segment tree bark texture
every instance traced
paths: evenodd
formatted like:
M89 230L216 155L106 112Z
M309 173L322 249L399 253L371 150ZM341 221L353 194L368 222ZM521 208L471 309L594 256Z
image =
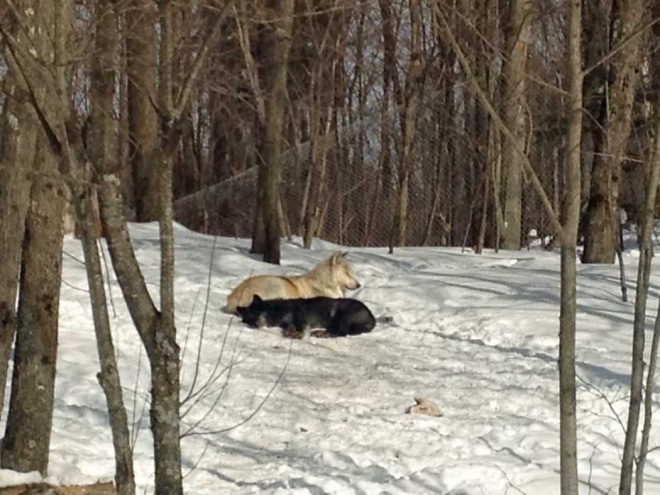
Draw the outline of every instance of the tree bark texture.
M92 188L88 187L76 199L77 218L81 225L83 248L97 343L97 348L101 370L96 376L105 395L108 408L115 458L115 481L118 495L135 495L133 459L127 415L123 399L123 393L116 361L108 312L102 268L95 232L96 218L92 214L94 202Z
M131 161L134 199L137 219L140 223L158 220L159 206L159 182L158 171L152 165L153 156L159 146L158 127L158 116L154 107L158 97L156 85L158 73L157 58L156 27L157 13L155 2L149 0L132 0L131 4L132 8L125 14L126 26L128 93L129 144L129 154Z
M278 204L281 175L282 136L285 118L287 72L293 24L295 0L279 0L273 13L272 34L273 45L267 61L268 67L267 71L269 82L269 96L266 102L266 123L264 139L264 155L260 163L260 186L264 188L260 198L262 202L261 212L263 216L264 234L264 242L263 258L266 263L280 264L280 228Z
M51 151L50 140L46 133L39 131L37 137L34 174L30 189L30 205L27 212L23 239L13 376L5 437L2 447L2 466L20 471L38 471L45 475L47 471L54 398L55 374L56 369L63 227L63 215L67 194L66 186L60 174L60 161ZM69 0L60 0L52 3L41 5L35 10L26 9L19 22L34 23L35 29L23 35L31 37L32 55L40 61L45 72L55 83L58 93L67 94L66 68L68 64L64 49L71 24L71 5ZM45 101L44 110L49 115L58 115L57 105L46 97L48 82L43 79L30 82L33 99L41 98ZM12 52L15 68L22 64L14 58L17 52Z
M75 197L78 221L81 226L83 248L100 365L101 369L97 378L105 395L109 414L115 458L115 483L119 495L135 495L133 460L127 414L124 403L122 388L116 362L107 305L103 274L96 237L97 212L94 207L98 205L96 188L80 183ZM114 0L101 0L96 7L97 29L95 40L97 56L92 60L91 89L91 99L90 103L92 119L89 148L91 157L101 171L120 173L117 155L117 136L115 130L114 108L116 61L119 46L118 17Z
M519 155L525 148L527 127L526 116L526 70L527 48L529 42L531 26L531 12L532 2L528 0L513 0L511 7L510 20L506 36L509 59L505 69L505 85L504 120L515 139L515 143L510 140L505 141L503 147L503 158L505 170L504 228L502 234L502 249L520 249L522 237L522 171L524 158Z
M612 56L610 68L614 81L607 88L607 117L606 132L602 159L594 160L589 202L586 215L584 255L582 261L586 263L613 263L619 243L620 218L619 213L619 200L622 175L622 165L628 149L628 144L631 128L631 121L635 91L639 78L639 67L641 58L642 35L632 36L640 27L645 10L643 0L629 0L620 2L620 33L616 38L619 43L626 44Z
M0 286L0 413L4 402L4 394L10 353L15 335L16 321L16 300L18 289L22 247L25 223L30 196L30 175L34 161L36 134L33 120L28 110L23 104L10 99L6 104L3 116L5 130L2 137L2 153L5 158L0 164L0 251L1 255L0 272L3 282Z
M4 281L0 285L0 414L3 407L10 352L14 340L16 324L16 305L25 221L29 204L31 176L34 163L37 134L37 123L33 112L26 98L24 82L21 75L11 71L4 77L3 86L6 97L3 107L2 117L2 134L0 140L0 280ZM33 5L33 1L22 1L18 3L19 8L26 9ZM31 16L26 22L31 24L35 21ZM12 58L11 53L5 52L5 58Z
M146 351L149 359L151 370L152 393L150 415L154 443L156 482L156 493L182 494L181 462L179 436L179 348L175 339L176 332L174 328L164 327L161 313L157 311L148 291L133 250L122 214L122 202L115 177L105 175L101 190L101 211L111 257L118 281L126 298L127 306Z
M636 400L642 400L644 345L644 316L640 315L639 325L635 321L633 337L633 365L631 377L631 395L628 421L620 482L620 494L631 494L633 462L628 451L634 452L637 427L631 416L638 414L641 407ZM635 495L644 495L644 471L648 453L654 404L654 396L655 376L660 335L660 308L656 317L650 353L644 396L644 421L640 448L636 465L635 480ZM646 201L643 216L642 251L649 251L648 266L649 273L652 254L651 245L658 184L660 180L660 111L657 106L660 99L656 96L655 122L652 149L649 159L650 163L646 191ZM640 298L648 299L648 276L645 272L643 277L638 276L638 281L643 281L640 287L638 282L636 301ZM660 69L660 55L657 51L653 56L654 61L650 66ZM646 311L646 305L642 305L640 300L640 310Z
M90 158L105 171L120 174L118 151L118 140L114 105L115 91L115 78L118 68L119 48L118 13L115 8L115 0L98 0L96 8L96 18L97 26L95 39L96 55L92 60L90 95L90 108L91 118L89 146Z
M660 111L658 107L660 99L656 93L654 100L653 125L653 137L648 158L648 164L645 176L645 202L643 208L635 301L635 309L633 326L632 359L628 414L624 444L619 489L619 495L631 495L640 415L643 400L646 311L649 289L651 268L653 256L653 245L657 190L660 171ZM651 69L657 71L660 66L660 56L654 52L651 61ZM644 469L644 463L637 463L638 473ZM648 375L652 382L651 374L654 370L649 369ZM636 486L637 494L641 490L641 486ZM654 34L655 38L660 39L659 34Z
M65 197L62 181L58 179L57 160L51 153L42 134L37 151L37 173L31 189L31 205L27 214L21 270L14 366L10 401L5 436L2 446L2 467L22 472L38 471L43 475L47 475L49 448L53 407L58 335L59 298L61 281L62 234Z
M400 110L402 114L402 148L397 210L395 216L396 234L396 246L406 246L408 233L410 193L410 180L415 161L414 146L423 73L423 64L421 14L422 16L421 0L410 0L409 5L411 28L411 52L409 65L405 83L404 107Z
M570 115L567 144L566 189L563 207L564 224L561 239L561 263L559 369L560 401L560 471L562 495L578 495L578 489L576 400L575 345L576 319L576 248L580 209L581 175L582 91L581 16L581 0L570 0L569 9L568 54L570 84L569 93Z
M170 118L181 119L186 103L181 101L182 107L175 110L173 91L174 83L173 47L175 42L174 7L170 0L160 0L159 5L161 39L159 67L159 101L168 121L161 121L160 126L169 142L163 141L151 165L158 171L158 188L159 194L158 215L161 251L160 280L160 311L152 324L153 332L149 332L150 339L145 339L147 332L140 332L149 358L152 380L152 398L150 410L151 427L154 440L156 492L161 493L183 494L181 465L179 391L180 350L176 341L174 279L173 186L173 161L181 130L170 128Z

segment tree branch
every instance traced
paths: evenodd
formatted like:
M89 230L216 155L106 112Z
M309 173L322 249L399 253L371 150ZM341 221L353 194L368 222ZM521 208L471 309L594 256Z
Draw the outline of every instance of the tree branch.
M652 27L660 21L660 18L655 18L643 25L629 36L625 39L621 40L618 45L611 50L605 56L589 67L583 70L583 77L607 62L621 51L626 48L628 44L644 33L648 29Z
M193 85L197 78L206 60L210 48L216 41L220 33L222 24L219 20L229 8L233 7L233 0L226 4L217 19L212 19L213 26L202 43L188 75L178 93L173 111L172 119L176 121L179 120L182 113L189 100Z
M512 144L515 150L523 158L523 165L532 183L534 190L538 195L548 215L556 234L561 242L565 237L565 233L558 214L554 209L544 189L542 184L531 163L528 157L518 145L510 129L506 126L494 107L485 91L481 88L465 54L462 51L444 15L441 11L437 3L433 5L436 15L433 19L441 19L444 29L438 29L438 32L445 34L446 40L454 50L461 65L466 74L469 84L498 128Z

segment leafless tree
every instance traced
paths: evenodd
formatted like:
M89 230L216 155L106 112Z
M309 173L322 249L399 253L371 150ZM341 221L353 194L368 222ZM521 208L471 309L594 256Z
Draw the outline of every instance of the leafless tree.
M9 358L15 335L16 315L16 299L18 291L20 265L26 217L30 198L32 168L34 163L38 123L29 103L24 97L25 83L20 74L11 69L2 81L4 98L2 117L2 132L0 144L0 249L3 258L0 267L0 272L3 282L0 286L0 411L3 406ZM6 24L6 29L22 43L26 42L26 36L19 27L17 21ZM15 3L18 10L27 10L34 7L34 1L23 0ZM12 56L5 46L4 53L5 60L11 61Z
M643 383L645 335L644 319L648 294L650 264L655 205L658 185L660 181L660 114L656 105L655 125L653 143L649 158L650 162L646 194L647 198L641 240L641 247L639 265L645 273L638 273L638 278L633 339L633 365L631 377L631 394L628 421L625 440L619 491L622 494L630 494L632 490L632 473L638 421L641 406L643 386L644 419L641 442L636 464L635 481L635 495L644 495L644 471L649 448L653 407L653 395L658 352L660 341L660 311L656 317L649 359L645 387ZM656 51L654 65L659 68L660 56ZM639 309L640 316L636 317ZM633 453L632 459L629 452Z
M38 471L45 475L48 465L54 397L62 259L63 222L66 188L60 174L57 157L52 153L45 133L41 130L37 135L34 175L30 185L30 206L27 212L20 275L20 288L11 394L4 440L2 446L2 467L21 471ZM26 10L24 16L13 18L21 25L20 30L31 25L33 34L21 49L25 53L31 50L54 75L58 90L66 94L68 83L66 46L72 19L72 4L66 0L34 10ZM19 78L23 75L18 67L20 56L13 49L10 58L13 71ZM39 88L40 97L44 96L44 88ZM52 40L46 34L52 32Z
M605 135L600 141L602 149L596 149L591 176L590 196L585 221L585 243L583 261L589 263L612 263L616 252L619 248L620 208L620 191L622 179L622 164L627 153L630 133L634 98L639 79L639 69L643 36L642 21L645 10L645 0L634 0L625 2L613 2L611 12L615 44L607 55L606 67L608 80L605 86L605 128L601 130ZM603 62L597 61L597 66Z
M518 153L525 150L527 135L526 85L526 64L528 53L527 47L530 40L530 32L532 25L532 2L528 0L513 0L509 8L510 16L506 31L508 60L506 64L504 110L505 122L516 138L516 142L505 141L503 145L503 159L505 170L504 226L502 234L502 247L506 249L520 249L521 245L522 213L522 164Z
M97 343L97 347L101 369L97 377L106 397L110 420L115 456L115 482L119 495L133 495L135 491L133 460L127 417L113 343L104 284L104 277L97 243L99 215L95 174L84 174L91 176L92 184L83 180L73 182L74 203L80 228ZM119 45L119 15L114 0L100 0L96 7L95 55L92 60L90 92L90 131L88 151L92 163L98 164L99 170L117 170L117 136L114 116L115 82Z
M581 141L583 108L582 95L583 72L581 42L582 31L581 26L582 5L580 0L570 0L569 7L568 49L569 84L568 99L569 105L569 123L567 141L566 191L563 206L564 228L561 238L560 334L559 351L560 397L560 453L561 495L578 495L577 442L575 347L576 323L576 286L577 238L580 210L581 178Z
M566 193L564 197L562 223L529 161L521 150L517 150L523 161L524 170L529 173L535 189L551 218L555 232L561 243L560 334L560 415L561 477L562 495L576 495L578 490L575 367L576 285L576 250L580 205L580 150L582 119L582 56L580 48L581 24L581 0L571 0L569 12L568 51L570 88L568 92L570 117L567 141ZM470 84L471 89L476 93L492 119L496 121L499 129L510 142L515 143L517 139L497 112L484 89L480 86L467 58L463 53L441 8L437 5L438 21L442 24L441 32L447 43L453 47Z
M657 91L651 93L654 110L652 115L653 121L653 137L649 147L647 165L645 169L645 203L643 208L640 241L640 253L638 263L633 329L632 362L629 403L619 488L619 495L630 495L632 491L635 457L641 408L643 403L644 383L644 366L646 315L653 251L653 231L655 220L657 190L660 179L660 113L657 109L659 100ZM650 433L650 404L655 364L649 367L647 374L647 395L645 409L643 439L637 464L636 491L638 495L643 493L643 479L644 463L648 449L648 437ZM660 56L656 49L650 53L649 59L650 71L660 70ZM652 352L657 353L657 329L654 335Z
M128 85L127 91L128 111L129 152L133 183L133 197L135 204L136 217L138 221L156 221L159 217L159 203L158 192L160 188L158 171L152 165L152 157L159 147L158 117L154 103L157 98L158 66L157 61L158 52L157 35L158 3L150 0L131 0L128 8L124 13L127 61L126 70Z
M289 54L292 42L291 38L295 0L277 0L272 8L266 7L268 24L264 28L264 60L266 64L265 75L267 97L264 110L265 124L263 131L263 145L259 162L259 174L257 190L257 200L252 247L250 251L263 254L265 262L280 264L280 242L279 197L281 174L282 137L283 133L286 103L286 86Z

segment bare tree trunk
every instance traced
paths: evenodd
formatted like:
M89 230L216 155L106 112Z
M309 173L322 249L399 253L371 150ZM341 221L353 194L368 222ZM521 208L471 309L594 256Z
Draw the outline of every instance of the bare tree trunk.
M646 201L643 217L642 244L640 251L640 267L642 263L642 252L646 255L644 259L646 271L642 276L638 272L638 283L635 308L635 318L633 340L633 364L631 380L631 395L620 483L620 494L631 494L633 464L626 449L634 451L635 440L638 425L630 418L634 415L639 415L640 403L642 398L644 346L644 324L646 308L645 303L648 296L648 284L652 253L652 237L655 205L660 174L660 113L656 102L655 128L650 162L650 176L647 180ZM658 348L660 340L660 308L657 314L651 347L644 397L644 420L641 442L635 476L635 495L644 495L644 470L648 451L653 410L654 377L656 372ZM660 56L656 53L654 57L657 61L651 66L660 67ZM639 310L643 312L637 320L638 301L644 299L644 304L640 301Z
M402 141L402 150L399 177L399 186L392 235L390 242L390 253L395 245L400 246L406 246L409 215L410 187L410 179L414 164L414 144L423 72L421 0L409 0L411 40L411 55L405 85L405 94L402 102L397 102L404 107L399 109L401 119Z
M159 201L158 194L159 180L158 171L152 166L151 158L159 147L158 128L158 118L154 106L157 96L157 55L156 28L157 13L155 2L148 0L131 0L131 7L125 15L126 27L128 93L129 143L129 155L131 159L133 190L137 220L143 222L158 220L159 214Z
M176 200L194 193L201 189L200 173L201 165L201 161L196 148L198 142L193 117L193 105L189 103L184 114L185 124L179 152L177 154L174 164L174 176L173 185L174 189L173 193Z
M16 316L16 300L18 289L23 237L30 196L30 176L34 162L37 134L37 123L29 104L18 97L24 85L22 75L11 70L3 82L5 97L2 115L2 134L0 138L0 223L0 251L3 260L0 264L0 311L0 413L4 404L5 385L7 381L8 362L15 334ZM34 6L34 1L23 0L17 4L20 11L25 11ZM31 17L27 20L27 25L32 26L35 18ZM5 52L5 59L13 60L11 53ZM16 36L20 41L24 36Z
M532 2L528 0L513 0L511 7L510 23L507 32L507 48L510 58L506 65L505 88L504 119L507 126L511 131L515 139L515 143L509 140L504 141L503 158L506 169L505 175L504 226L502 244L502 249L520 249L521 245L522 199L522 157L518 156L525 147L526 129L526 70L527 48L529 41L531 25L531 12Z
M622 164L628 148L635 89L637 85L641 52L642 36L635 32L641 27L642 17L645 11L644 0L630 0L625 2L620 2L621 31L617 37L618 42L626 44L612 57L611 66L615 81L607 88L608 100L607 125L603 158L594 160L590 200L586 215L585 243L583 259L584 263L613 263L619 243L619 230L620 226L619 205L620 186L622 179ZM624 463L633 462L625 458L626 454L624 449Z
M484 174L483 199L481 213L481 220L479 225L479 229L475 252L478 254L482 254L485 243L488 210L488 206L490 199L489 197L491 189L491 185L490 181L492 174L491 165L492 167L492 160L487 155L487 162ZM488 155L490 154L490 146L487 145L489 149L488 151Z
M64 202L63 182L58 179L57 163L42 136L37 147L37 163L41 164L31 189L31 205L27 215L21 272L13 379L5 435L2 445L2 467L22 472L38 471L43 475L47 475L53 407L58 335L59 299L61 280L62 235Z
M150 362L152 389L152 395L150 412L151 424L154 440L154 460L156 476L156 493L182 494L181 462L179 442L179 398L178 394L179 348L175 339L175 329L165 327L170 318L157 311L148 291L131 245L122 212L122 201L113 177L106 176L105 183L101 187L101 210L111 256L117 277L126 299L129 311L144 345ZM161 257L169 254L165 245ZM167 292L170 288L162 289L168 299Z
M159 100L168 108L161 108L163 115L161 126L163 137L157 153L151 156L153 171L159 178L159 198L163 203L157 205L161 232L161 311L156 310L134 254L123 214L123 203L115 175L101 169L103 180L101 187L101 212L114 268L130 313L150 360L152 385L151 416L155 455L156 493L182 494L179 399L179 352L174 324L173 281L172 176L172 158L177 148L181 134L182 113L189 100L193 85L202 67L211 46L219 35L219 22L212 22L201 43L185 83L177 93L176 104L169 108L172 100L165 95L159 95ZM20 70L24 77L29 77L28 94L53 152L60 158L63 168L72 173L79 169L78 157L84 154L77 124L68 111L70 104L64 87L67 80L59 71L52 75L25 52L0 24L0 29L14 56L21 54ZM38 79L47 93L44 98L38 98L33 89ZM167 67L172 66L165 51L160 61ZM171 32L165 24L161 29L161 35ZM65 22L55 22L56 32ZM167 7L169 2L164 2L160 7ZM165 83L160 89L169 87Z
M321 76L320 70L313 70L310 79L310 98L311 102L309 110L310 157L303 201L303 244L306 249L310 248L314 237L318 231L319 227L321 191L325 176L325 170L321 168L320 150L324 137L321 128L325 129L326 125L321 125L321 98L317 95L320 91L318 82Z
M3 282L0 286L0 413L4 404L4 395L10 354L15 335L16 313L15 307L19 281L19 272L25 223L30 196L30 173L34 162L35 136L34 126L29 112L10 99L6 104L4 117L3 154L8 159L0 163L0 251L3 255L3 261L0 265L0 272Z
M480 86L468 59L458 43L446 18L439 5L435 3L434 8L437 14L434 18L434 22L439 22L439 31L450 46L454 49L459 63L466 74L466 78L471 90L475 92L496 127L502 134L502 138L515 142L515 138L503 121L496 110L484 89ZM564 236L564 228L557 213L554 209L544 187L527 156L519 149L518 155L523 157L522 162L532 187L539 197L544 209L547 213L553 229L559 238Z
M280 238L278 201L281 178L281 156L286 100L288 61L291 44L291 35L293 26L294 0L278 0L273 15L272 49L268 62L270 66L268 71L269 87L269 97L266 102L266 122L264 146L264 153L259 169L260 179L259 184L264 189L260 197L262 202L261 210L264 226L264 245L263 258L266 263L280 264Z
M401 148L400 141L394 137L397 133L393 133L393 124L388 114L390 110L389 101L393 102L398 113L403 114L404 96L397 67L395 20L392 11L391 0L379 0L379 5L382 21L383 53L383 75L384 81L383 112L387 112L382 116L382 129L381 134L384 139L381 143L382 147L380 161L382 168L383 198L387 205L392 197L394 180L394 168L390 146L393 145L397 151ZM390 228L388 241L391 251L398 229L396 218L400 213L400 209L395 209L392 219L393 221Z
M321 205L324 191L327 187L327 157L332 119L332 110L330 106L322 107L321 102L317 102L318 108L312 111L311 140L311 161L309 175L309 197L305 214L304 247L310 248L313 239L318 233L320 227ZM325 109L326 116L318 115Z
M391 183L391 122L389 111L392 90L394 66L387 65L393 62L389 49L385 47L385 59L383 63L383 72L382 93L380 109L381 114L380 129L380 147L378 161L378 169L372 204L364 240L364 245L370 245L375 226L377 210L381 205L380 200L383 196L386 200L390 197ZM391 20L387 3L383 0L380 0L383 31L384 46L389 47L387 43L391 35L390 30Z
M633 473L640 412L643 398L644 363L646 312L653 252L653 230L655 217L657 189L660 178L660 111L658 107L659 99L657 95L654 100L653 137L649 153L647 169L645 175L645 202L642 213L640 243L640 253L638 263L633 330L631 382L630 383L630 396L619 487L619 495L630 495L632 491ZM637 464L637 493L641 493L644 465L644 460ZM648 388L648 382L652 382L654 369L649 367L647 384L648 402L652 398L652 387ZM657 70L660 65L660 56L656 53L652 55L651 70ZM650 410L645 418L644 429L650 428ZM654 334L654 345L657 346L656 338L657 328ZM649 446L646 439L646 448Z
M63 216L66 194L64 184L60 176L57 157L52 154L45 133L40 133L37 143L35 174L31 189L31 202L26 218L21 270L12 390L2 451L2 467L23 471L35 470L45 475L47 471L53 408L57 351L63 229ZM37 18L33 41L34 53L53 74L60 93L67 96L67 69L69 62L66 56L66 43L72 21L70 0L60 0L28 14ZM44 90L44 81L38 81L39 92Z
M570 85L569 94L570 114L567 144L566 191L563 208L564 223L561 243L560 336L559 348L560 422L560 461L561 495L578 495L578 489L575 360L576 300L576 248L580 209L581 179L581 167L582 91L581 18L581 0L571 0L569 6L568 52Z
M82 241L99 357L101 369L97 377L105 395L109 413L115 456L115 481L119 495L133 495L135 491L133 460L127 417L117 365L108 314L103 276L94 227L99 218L92 214L92 205L97 203L97 189L84 185L74 187L74 201L82 234ZM90 110L92 118L90 146L90 155L94 163L99 165L100 170L120 174L114 114L115 80L116 69L114 60L119 49L118 17L114 0L100 0L97 6L96 14L97 30L95 39L97 56L92 61Z
M102 370L97 374L97 378L105 395L108 408L115 458L115 481L119 495L135 495L133 460L127 414L123 400L123 393L116 361L106 300L103 274L95 232L96 217L90 215L93 195L97 194L93 188L85 187L83 194L77 195L76 202L77 216L81 226L84 255L97 343L97 349Z
M267 175L264 170L265 165L263 162L264 158L265 134L265 126L260 122L255 123L257 137L255 138L258 142L257 149L258 174L255 195L256 201L254 211L251 245L250 252L256 254L264 254L266 242L264 217L265 191L267 187Z

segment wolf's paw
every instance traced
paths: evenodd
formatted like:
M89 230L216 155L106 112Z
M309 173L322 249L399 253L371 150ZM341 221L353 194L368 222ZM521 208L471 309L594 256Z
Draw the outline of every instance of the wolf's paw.
M299 331L292 325L289 326L283 330L283 336L287 338L296 339L302 339L303 337L303 332Z
M326 330L312 330L310 333L310 337L323 338L331 338L334 336L331 334Z

